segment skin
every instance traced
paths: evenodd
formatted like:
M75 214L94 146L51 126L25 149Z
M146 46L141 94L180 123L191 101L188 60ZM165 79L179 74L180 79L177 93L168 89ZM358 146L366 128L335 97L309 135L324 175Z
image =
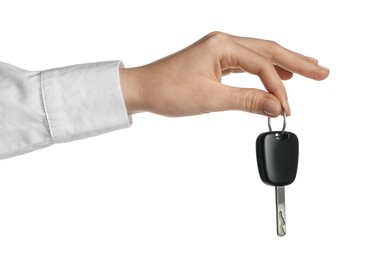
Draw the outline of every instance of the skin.
M240 110L272 117L276 117L284 112L289 116L291 112L286 91L282 81L290 79L294 73L316 80L322 80L328 77L329 73L328 69L319 65L317 60L289 50L272 41L235 36L220 32L212 32L193 44L178 52L147 65L133 68L120 69L120 80L124 99L129 114L144 112L149 112L172 117L187 116L219 111L234 110ZM221 83L222 75L243 72L258 75L267 91L250 88L240 88L226 85Z

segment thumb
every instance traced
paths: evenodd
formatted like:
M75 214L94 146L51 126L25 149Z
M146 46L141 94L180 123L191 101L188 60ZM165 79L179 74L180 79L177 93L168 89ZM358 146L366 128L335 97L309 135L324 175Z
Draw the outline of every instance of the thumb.
M270 117L276 117L280 115L282 107L279 100L273 95L267 92L258 89L244 88L240 88L228 86L223 84L222 86L224 91L225 99L226 99L223 104L224 110L240 110L248 112L264 115Z

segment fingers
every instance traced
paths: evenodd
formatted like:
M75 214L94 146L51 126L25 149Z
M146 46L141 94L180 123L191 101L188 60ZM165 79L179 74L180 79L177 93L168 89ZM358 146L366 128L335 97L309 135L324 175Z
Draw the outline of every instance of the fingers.
M292 78L293 74L292 72L286 70L281 68L281 67L275 65L275 67L276 71L282 80L288 80ZM225 76L232 73L241 73L245 72L245 71L239 68L224 68L226 69L222 69L222 75Z
M276 96L281 103L287 115L291 114L290 108L287 100L287 96L286 91L280 77L271 61L259 54L251 50L244 46L232 41L227 44L231 45L223 54L221 58L221 68L239 67L243 70L252 74L258 75L268 92ZM283 70L278 69L282 73L284 73Z
M290 107L288 103L288 99L287 94L282 82L278 76L279 75L271 76L275 73L276 73L274 69L272 71L271 67L267 67L264 71L263 69L259 75L259 76L265 87L268 91L270 93L277 97L280 101L284 109L287 116L291 116L291 111Z
M224 98L220 99L221 105L217 110L240 110L250 112L267 116L272 117L276 117L281 114L282 111L280 101L276 97L271 94L264 91L258 89L254 89L238 88L225 85L221 85L223 97Z
M282 112L280 107L282 106L287 116L291 113L285 88L281 80L289 79L296 73L317 80L322 80L328 77L329 73L328 69L319 65L317 60L289 50L274 42L251 38L233 36L223 33L216 32L208 35L206 39L210 39L213 44L209 50L217 50L223 76L229 73L244 71L253 74L258 75L268 92L277 99L281 104L278 109L281 112L273 113L273 115L277 115ZM248 95L243 99L244 107L242 110L258 113L269 114L264 112L262 100L273 100L266 97L261 100L261 93L257 90L248 90ZM273 104L273 102L266 102L266 104ZM261 110L252 110L256 107ZM259 105L252 103L256 101ZM213 47L218 45L218 49ZM263 91L264 95L269 95Z
M303 54L296 53L296 54L301 56L302 58L307 60L317 65L318 65L318 60L314 58L307 56L301 55Z
M310 78L317 80L322 80L328 77L329 73L328 69L319 65L317 60L289 50L285 48L274 42L270 41L263 40L251 38L234 36L230 35L231 38L237 42L258 53L269 59L274 63L287 70L304 76Z
M281 67L309 78L316 80L322 80L328 77L329 73L328 69L319 65L314 59L310 59L307 57L303 57L281 46L277 45L271 51L272 59L275 63Z

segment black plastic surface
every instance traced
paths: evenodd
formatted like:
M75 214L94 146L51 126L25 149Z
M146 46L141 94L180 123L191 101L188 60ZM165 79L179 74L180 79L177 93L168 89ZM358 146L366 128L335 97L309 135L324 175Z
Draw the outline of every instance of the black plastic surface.
M258 167L261 180L266 184L274 186L285 186L291 184L295 180L297 171L299 151L299 144L297 136L294 133L286 132L279 138L281 131L273 131L260 134L257 139L256 144L256 151Z

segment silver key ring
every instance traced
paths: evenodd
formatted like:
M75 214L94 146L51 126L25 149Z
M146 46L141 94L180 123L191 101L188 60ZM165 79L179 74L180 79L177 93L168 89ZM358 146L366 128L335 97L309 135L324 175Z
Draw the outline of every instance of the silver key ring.
M286 114L284 110L283 117L283 126L281 134L282 135L284 134L286 126ZM270 133L272 130L271 123L271 119L272 118L268 117L268 125Z

